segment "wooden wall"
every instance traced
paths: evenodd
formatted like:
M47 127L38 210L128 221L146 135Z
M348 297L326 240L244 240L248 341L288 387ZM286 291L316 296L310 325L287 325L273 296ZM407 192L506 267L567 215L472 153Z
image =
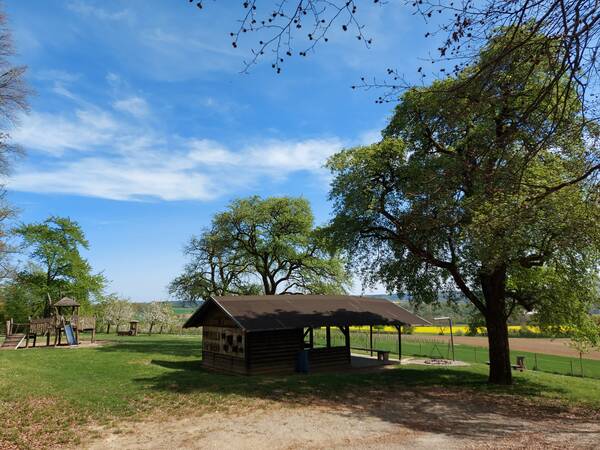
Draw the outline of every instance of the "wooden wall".
M247 373L245 354L245 334L230 317L219 308L215 307L208 311L203 322L202 332L203 336L203 350L202 365L206 368L222 372L241 374ZM240 342L238 336L242 337ZM224 333L225 337L221 338Z
M279 330L251 332L247 333L247 350L248 372L252 374L285 373L295 372L298 353L303 347L303 329L292 329L290 330Z
M299 353L303 349L304 339L304 329L260 331L244 333L240 328L216 326L203 326L203 366L209 369L236 374L266 374L289 373L295 372ZM347 368L351 366L350 351L348 347L331 347L308 349L309 371L331 370L341 368ZM243 337L243 353L238 352L224 351L223 346L216 345L214 337L216 333L221 333L237 335L241 333ZM213 323L223 323L218 316Z
M203 351L202 360L202 366L208 369L229 373L238 374L246 374L247 371L245 359L238 358L218 353L207 351Z

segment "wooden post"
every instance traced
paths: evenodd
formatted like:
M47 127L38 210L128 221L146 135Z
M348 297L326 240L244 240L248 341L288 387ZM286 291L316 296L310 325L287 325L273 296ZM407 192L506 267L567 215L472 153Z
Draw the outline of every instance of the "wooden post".
M452 360L455 361L455 352L454 348L453 331L453 323L452 318L449 319L450 331L451 342L452 356Z
M347 352L348 357L349 359L349 363L351 363L351 353L350 346L351 348L350 339L350 335L349 324L345 329L345 344Z
M314 330L312 326L310 329L309 340L311 350L313 347L314 349Z
M370 325L370 356L373 356L373 327L374 326Z
M326 347L329 348L331 347L331 333L330 326L326 326Z
M401 352L402 348L401 343L401 326L397 325L398 337L398 346L399 360L399 364L401 364Z

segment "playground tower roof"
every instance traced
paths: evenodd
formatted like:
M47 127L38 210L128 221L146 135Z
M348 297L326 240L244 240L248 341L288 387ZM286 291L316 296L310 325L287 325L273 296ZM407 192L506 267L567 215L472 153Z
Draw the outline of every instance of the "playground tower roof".
M77 307L81 305L73 299L72 299L68 297L63 297L62 299L52 305L52 306L56 306L61 307L59 306L72 307Z

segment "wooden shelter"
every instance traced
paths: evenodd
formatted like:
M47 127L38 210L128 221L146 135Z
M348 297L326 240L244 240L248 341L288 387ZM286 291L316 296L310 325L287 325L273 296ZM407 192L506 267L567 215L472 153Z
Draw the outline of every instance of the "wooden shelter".
M138 327L139 321L137 320L131 320L129 323L129 330L121 331L118 330L118 325L117 328L117 334L120 336L137 336L138 334Z
M204 302L184 324L184 328L203 327L203 367L231 373L250 374L302 371L311 371L330 368L351 367L350 341L350 326L370 326L379 325L391 325L396 327L401 345L401 326L430 323L388 300L378 298L336 295L277 295L273 296L238 296L214 297ZM321 348L315 348L312 330L322 327L326 328L326 346ZM331 327L339 328L344 336L344 346L331 346Z

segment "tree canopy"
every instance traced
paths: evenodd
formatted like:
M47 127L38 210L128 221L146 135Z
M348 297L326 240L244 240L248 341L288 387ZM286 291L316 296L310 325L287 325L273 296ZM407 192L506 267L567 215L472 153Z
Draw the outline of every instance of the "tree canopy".
M49 298L55 301L66 295L72 296L84 306L89 303L93 296L101 293L106 281L102 274L93 274L90 264L79 252L83 249L88 249L89 245L80 226L69 218L65 218L53 216L40 223L25 224L15 228L15 234L22 238L25 247L29 252L31 260L17 275L16 282L20 287L30 292L37 301L32 312L36 314L48 313Z
M186 254L191 257L191 262L186 266L183 274L174 280L170 287L171 291L183 299L196 300L214 295L259 294L269 295L291 293L324 293L343 292L347 280L342 261L328 247L322 238L320 230L314 228L314 218L308 202L303 198L275 197L263 199L256 196L233 201L225 211L215 215L210 229L204 231L201 236L192 238L186 249Z
M537 94L546 87L544 66L525 52L513 54L514 60L478 82L463 83L503 49L513 30L500 30L481 52L477 61L459 74L428 86L409 90L402 97L380 143L346 150L332 157L328 164L334 175L331 194L336 214L331 227L336 242L346 247L374 280L383 281L391 291L408 291L419 301L436 301L439 290L451 292L457 287L486 318L490 348L490 382L511 383L506 320L516 306L532 310L556 325L578 325L587 320L589 304L596 295L600 244L600 193L595 175L600 159L597 123L583 119L579 98L566 78L554 95L564 104L561 114L554 114L555 100ZM559 57L561 51L551 38L547 38L547 57ZM566 294L575 285L578 293Z
M99 298L99 302L97 306L97 312L101 321L107 326L107 334L110 333L110 328L113 324L116 328L117 333L118 332L119 326L127 323L134 318L134 309L132 304L127 298L123 298L116 294L112 293Z

